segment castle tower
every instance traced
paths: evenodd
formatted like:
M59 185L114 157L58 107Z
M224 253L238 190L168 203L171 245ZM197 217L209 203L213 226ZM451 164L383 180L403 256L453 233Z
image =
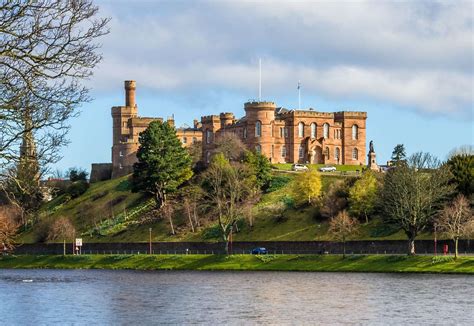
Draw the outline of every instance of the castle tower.
M202 158L203 162L209 163L212 153L214 149L214 144L216 133L221 129L221 124L220 117L216 115L211 115L209 116L204 116L201 118L202 130Z
M130 129L129 120L138 116L138 109L135 100L136 82L132 80L124 82L125 92L125 106L120 106L112 107L113 131L112 162L112 178L122 176L131 173L131 167L135 160L136 144L134 144L132 135Z
M271 147L273 143L273 124L275 117L276 104L272 102L248 102L243 105L246 113L247 125L247 141L245 142L248 146L250 150L254 150L268 157L271 157Z
M39 186L40 176L39 167L36 146L33 133L31 130L32 128L32 118L29 109L26 109L23 117L24 131L22 138L22 143L20 147L20 156L19 161L17 167L17 176L18 180L22 183L21 187L35 186L33 185Z

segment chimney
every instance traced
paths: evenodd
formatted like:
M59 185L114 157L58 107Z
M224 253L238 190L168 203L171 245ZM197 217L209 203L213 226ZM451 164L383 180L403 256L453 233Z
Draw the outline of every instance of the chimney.
M132 107L132 108L136 106L135 98L136 82L132 80L128 80L130 81L125 81L125 105L128 107Z

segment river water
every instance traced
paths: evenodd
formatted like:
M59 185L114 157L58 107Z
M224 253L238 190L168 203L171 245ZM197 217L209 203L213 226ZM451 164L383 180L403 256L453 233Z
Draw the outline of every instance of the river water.
M91 270L0 270L0 325L7 325L136 325L167 324L252 325L257 324L288 325L474 325L474 277L453 275L334 273L264 272L203 272L169 271L113 271Z

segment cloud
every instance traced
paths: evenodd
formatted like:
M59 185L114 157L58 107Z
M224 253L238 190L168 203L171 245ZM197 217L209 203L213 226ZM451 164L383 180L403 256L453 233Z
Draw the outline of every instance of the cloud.
M375 2L371 1L342 3L330 2L239 2L233 1L211 2L142 2L138 4L123 2L118 6L115 1L102 3L101 10L112 17L111 32L104 40L104 60L93 79L94 87L107 90L118 81L134 78L138 84L153 90L165 91L169 90L186 92L198 90L205 93L209 88L246 93L253 97L256 89L258 56L263 58L264 74L264 93L274 96L293 89L298 80L302 81L305 91L334 99L365 98L432 114L472 116L473 94L473 34L472 2Z

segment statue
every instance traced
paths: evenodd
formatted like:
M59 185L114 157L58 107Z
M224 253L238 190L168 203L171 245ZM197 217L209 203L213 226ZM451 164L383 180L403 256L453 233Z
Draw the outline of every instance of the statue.
M369 144L369 153L373 153L374 151L373 141L371 140Z

